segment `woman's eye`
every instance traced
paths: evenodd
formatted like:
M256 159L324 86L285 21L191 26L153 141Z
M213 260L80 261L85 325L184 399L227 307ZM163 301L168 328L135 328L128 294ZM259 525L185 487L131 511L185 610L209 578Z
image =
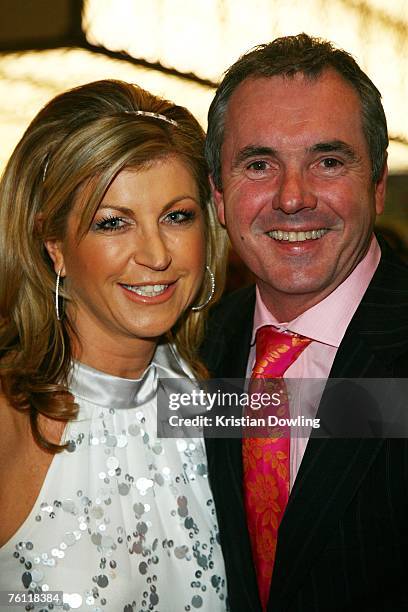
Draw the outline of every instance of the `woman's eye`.
M174 224L180 224L187 223L191 221L195 218L196 214L194 211L188 210L175 210L167 214L164 219L167 223Z
M118 216L111 216L103 218L95 223L95 227L97 230L108 231L113 231L118 230L123 228L126 224L124 219Z

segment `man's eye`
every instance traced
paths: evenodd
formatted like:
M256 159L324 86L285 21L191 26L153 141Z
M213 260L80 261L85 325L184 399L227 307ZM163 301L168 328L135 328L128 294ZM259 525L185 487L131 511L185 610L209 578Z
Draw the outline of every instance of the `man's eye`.
M323 167L329 169L335 169L339 168L343 165L338 159L334 158L325 158L320 162Z
M187 223L191 221L195 218L195 212L191 210L184 210L183 209L172 211L165 216L164 221L170 224L180 224Z
M125 226L125 220L118 216L110 216L101 219L95 223L95 227L97 230L108 231L115 231L121 229Z
M258 172L262 172L266 170L268 166L266 161L262 160L257 160L255 161L250 163L247 167L247 169L253 171Z

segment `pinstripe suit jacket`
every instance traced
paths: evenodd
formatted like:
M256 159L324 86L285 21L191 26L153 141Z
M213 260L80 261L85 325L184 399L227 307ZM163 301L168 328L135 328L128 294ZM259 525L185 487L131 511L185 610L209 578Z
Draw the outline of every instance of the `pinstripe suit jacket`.
M311 439L310 439L280 527L268 612L344 612L350 610L395 612L408 609L408 441L400 439ZM373 279L348 328L335 359L330 376L342 378L408 377L408 269L382 244L382 258ZM260 612L260 606L243 504L241 443L239 439L208 439L207 446L210 478L216 505L226 566L231 612ZM203 348L203 357L214 377L244 377L249 350L255 299L254 286L229 295L215 310L209 322L207 339Z

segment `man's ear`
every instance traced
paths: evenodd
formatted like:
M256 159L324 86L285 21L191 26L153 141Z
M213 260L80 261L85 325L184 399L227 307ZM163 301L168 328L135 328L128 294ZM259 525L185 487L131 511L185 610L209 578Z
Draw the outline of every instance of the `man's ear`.
M225 227L225 216L224 199L222 190L218 189L215 185L214 180L212 175L210 175L209 178L212 193L213 197L216 207L218 218L221 224Z
M65 267L63 254L61 248L61 240L44 240L44 245L50 257L54 264L54 269L56 273L60 272L61 276L64 277L66 273L65 271Z
M387 158L386 156L385 160L381 175L379 179L375 185L375 207L377 215L381 215L384 211L384 207L386 191L386 186L388 174Z

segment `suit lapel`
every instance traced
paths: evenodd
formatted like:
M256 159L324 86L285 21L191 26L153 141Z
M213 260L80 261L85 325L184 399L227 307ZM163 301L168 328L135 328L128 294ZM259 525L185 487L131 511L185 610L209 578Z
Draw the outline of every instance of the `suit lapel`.
M283 607L295 596L311 565L327 542L350 501L353 497L384 443L382 439L316 439L310 438L279 531L279 537L270 597L269 609L279 609L279 603ZM395 360L408 349L408 333L401 337L401 327L408 330L408 283L406 269L398 264L385 248L385 255L345 335L337 354L330 374L330 378L384 378L396 376L394 369ZM406 287L397 290L403 278ZM326 400L323 393L322 403Z
M255 308L255 292L254 287L250 287L243 295L236 308L228 314L228 319L224 321L223 332L228 341L225 345L222 357L222 367L216 375L221 378L243 378L245 377L252 333L254 306Z
M382 244L383 257L373 278L349 326L337 353L330 375L333 378L370 378L392 377L396 375L395 367L400 356L406 353L408 346L408 281L407 268L393 254L386 245Z
M231 608L248 612L259 612L260 606L257 584L246 520L242 489L243 483L242 450L241 438L234 439L206 439L206 443L210 482L216 506L222 547L227 571L228 588L230 595ZM218 354L213 361L216 365L211 368L215 378L244 378L250 347L255 296L254 287L241 291L233 307L227 311L219 324ZM225 337L228 341L224 342Z

